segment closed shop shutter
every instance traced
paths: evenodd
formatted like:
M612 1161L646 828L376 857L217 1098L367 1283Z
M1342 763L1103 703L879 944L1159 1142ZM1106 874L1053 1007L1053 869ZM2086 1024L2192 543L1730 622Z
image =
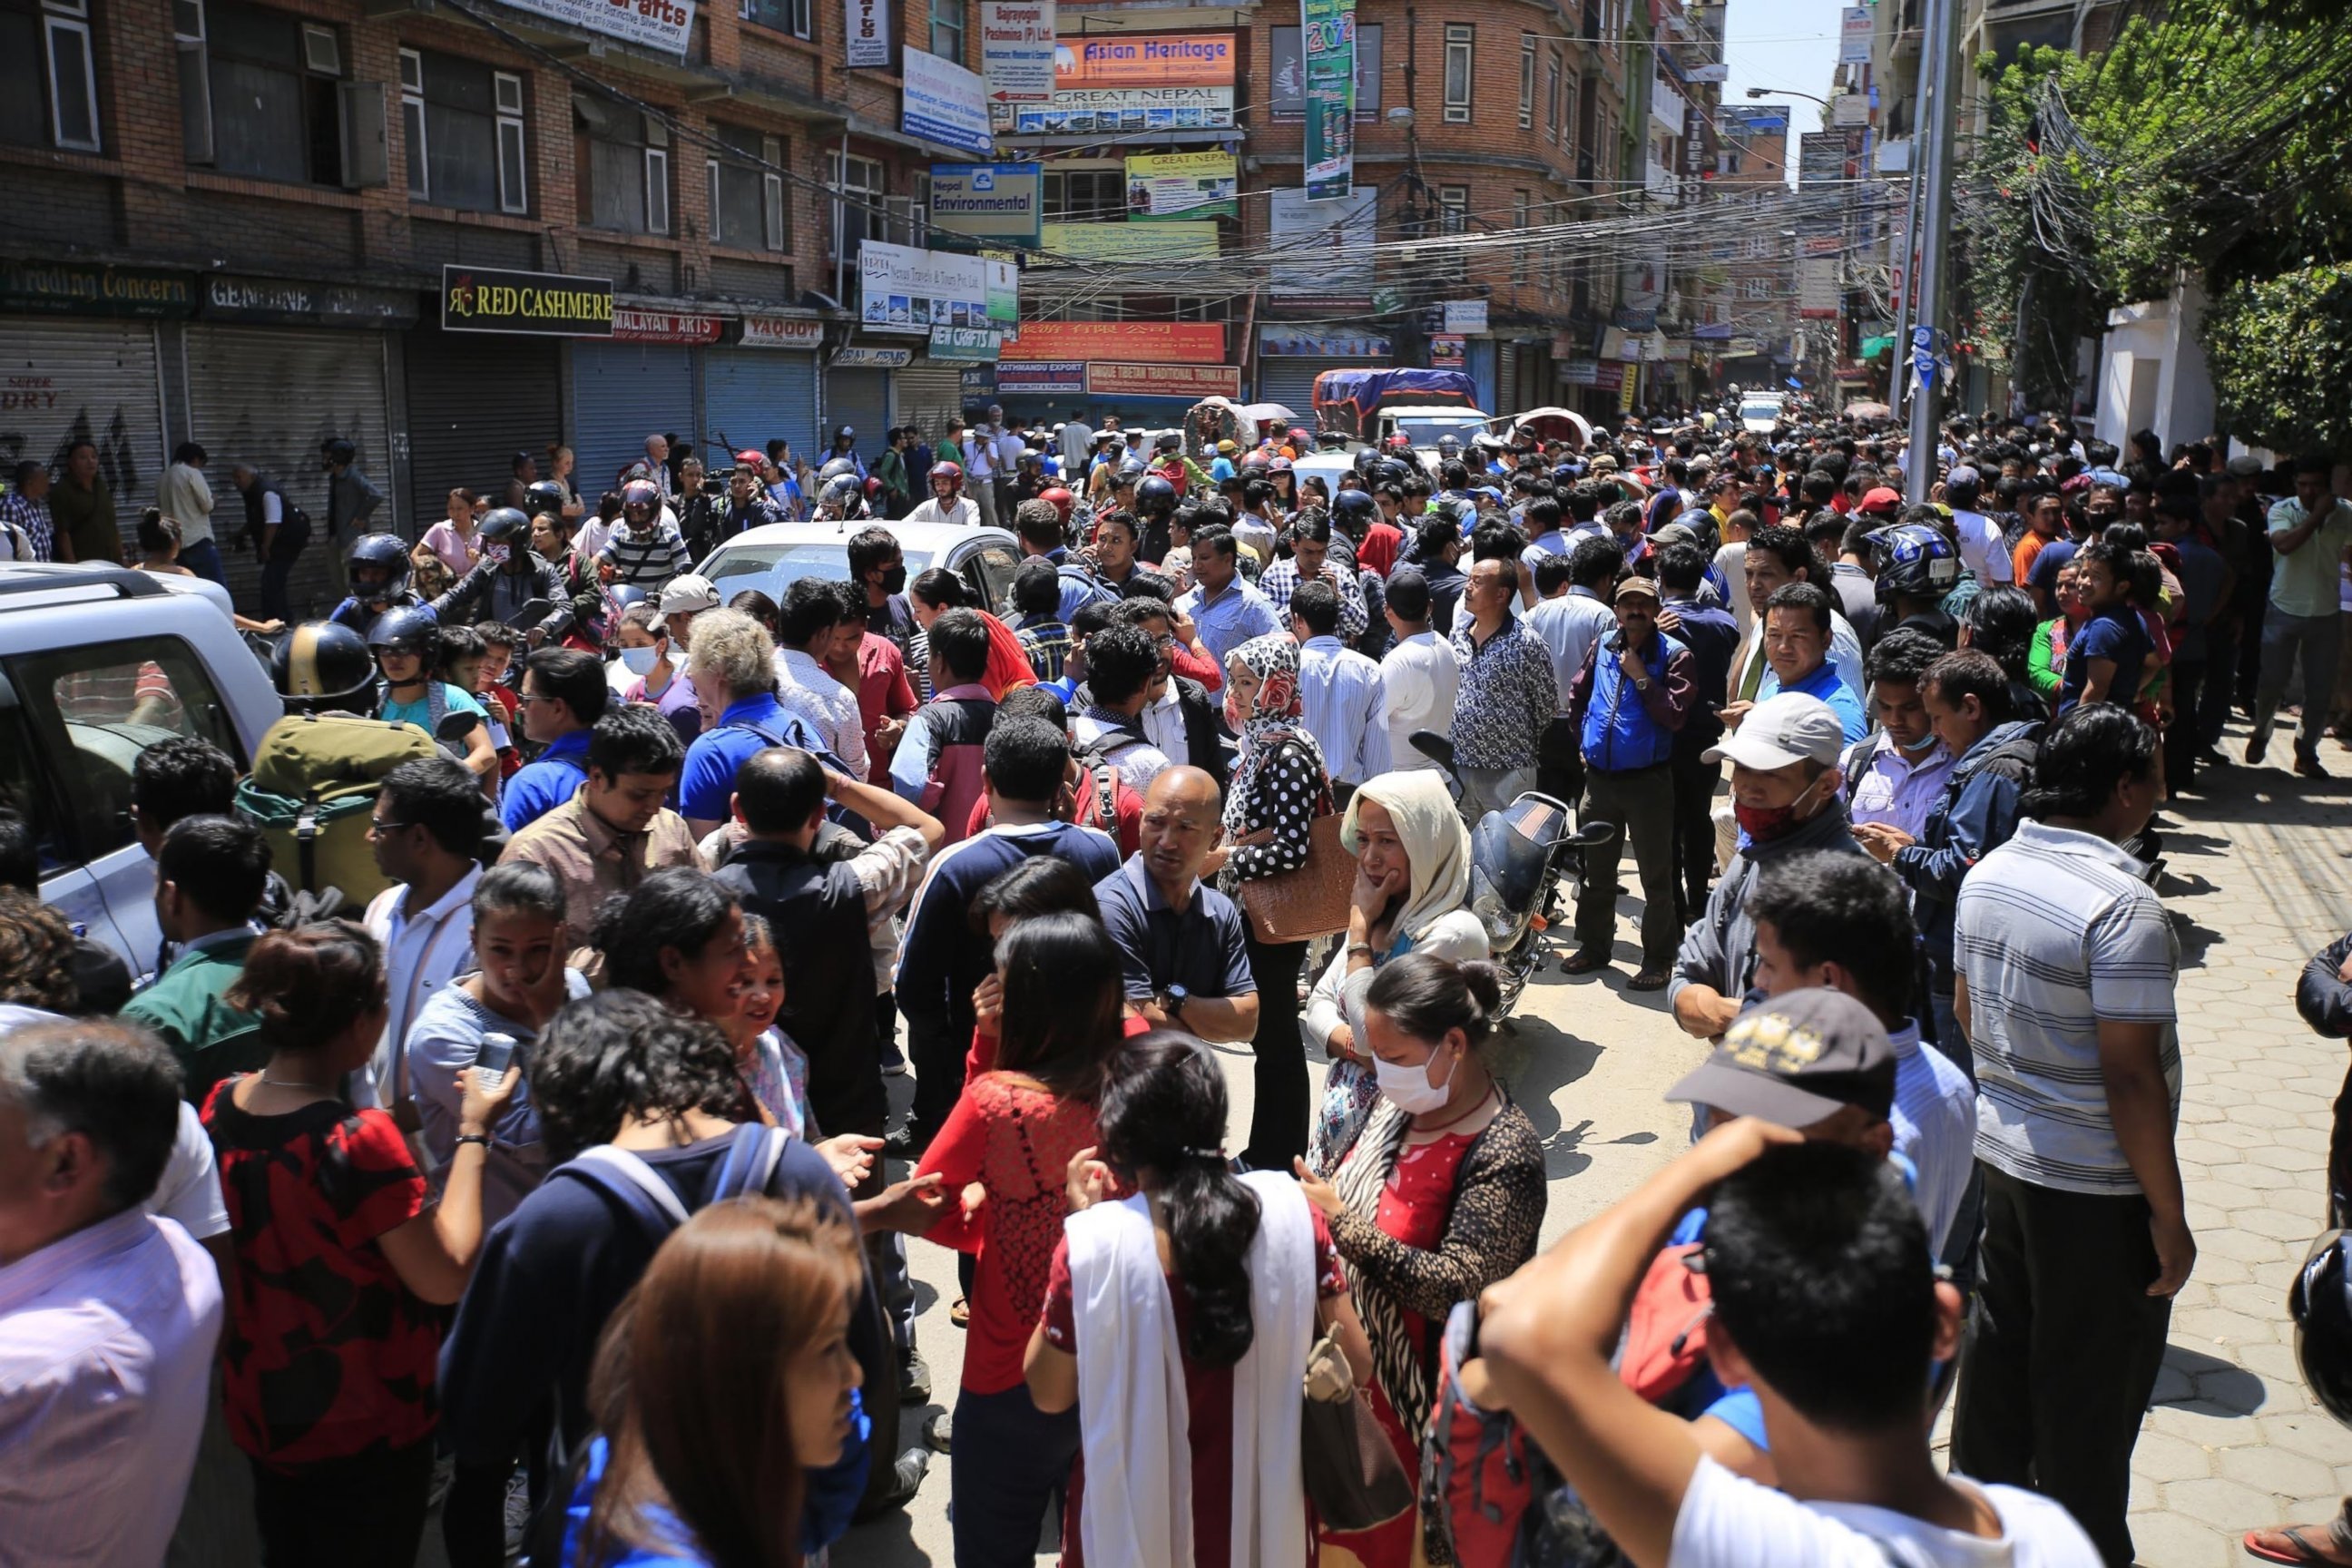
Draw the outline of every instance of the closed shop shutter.
M723 437L733 449L764 448L770 439L788 440L795 455L810 459L821 447L815 424L816 362L812 354L758 348L714 347L703 350L703 427L712 442Z
M136 554L129 542L141 508L153 502L165 466L156 327L149 322L0 317L0 456L11 465L26 458L58 464L70 443L88 438L99 450L100 476L115 497L128 558Z
M936 440L945 434L948 420L962 412L961 367L951 363L925 363L897 372L895 425L912 426L923 432L927 439Z
M1326 370L1350 367L1348 361L1276 356L1262 358L1257 401L1277 403L1288 408L1303 422L1314 423L1313 389L1316 377Z
M1525 403L1519 384L1520 349L1516 342L1506 341L1498 343L1496 373L1498 405L1488 409L1490 413L1517 413L1535 405Z
M815 450L817 461L831 446L831 432L845 425L856 431L856 450L862 460L870 465L885 447L884 432L888 426L888 371L827 369L825 385L825 412L822 439Z
M556 341L530 336L444 331L429 320L405 333L404 346L412 490L409 518L414 527L428 526L445 514L448 489L457 487L503 490L517 450L540 455L561 437L561 350ZM607 482L592 474L583 459L575 468L574 482L593 506Z
M322 614L335 604L330 563L334 551L323 535L328 511L327 479L319 458L320 445L337 436L353 442L359 468L382 489L389 485L391 450L385 383L386 335L368 331L192 323L184 338L189 438L207 448L208 479L215 496L214 524L233 594L242 606L258 603L259 563L235 542L245 522L242 500L228 481L233 465L246 462L281 483L288 496L315 520L311 543L297 559L289 584L289 606L299 616ZM370 528L415 537L418 527L400 499L388 493L371 519Z
M690 350L681 346L579 340L572 348L573 444L583 487L611 485L623 468L643 459L646 436L665 432L701 446L694 431L694 375Z

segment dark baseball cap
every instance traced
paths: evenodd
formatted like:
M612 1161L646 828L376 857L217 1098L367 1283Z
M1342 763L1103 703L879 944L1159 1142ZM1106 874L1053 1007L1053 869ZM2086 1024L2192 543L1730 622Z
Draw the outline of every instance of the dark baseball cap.
M1895 1057L1886 1031L1868 1009L1849 995L1824 988L1806 988L1754 1005L1736 1018L1706 1061L1675 1084L1664 1097L1670 1101L1704 1104L1732 1115L1754 1115L1797 1129L1819 1122L1848 1105L1859 1106L1879 1121L1889 1119L1895 1091Z

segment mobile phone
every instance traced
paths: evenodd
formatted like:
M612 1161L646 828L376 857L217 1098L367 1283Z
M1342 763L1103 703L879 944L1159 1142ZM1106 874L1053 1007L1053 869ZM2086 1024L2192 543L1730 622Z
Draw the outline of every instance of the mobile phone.
M478 1082L484 1089L495 1089L499 1087L511 1062L517 1045L516 1037L503 1033L491 1033L485 1036L475 1064Z

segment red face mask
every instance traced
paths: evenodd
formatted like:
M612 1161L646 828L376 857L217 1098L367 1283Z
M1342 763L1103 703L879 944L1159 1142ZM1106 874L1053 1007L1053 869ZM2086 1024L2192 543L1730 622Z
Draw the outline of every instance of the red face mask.
M1768 843L1784 837L1810 817L1810 814L1800 816L1800 806L1814 786L1809 784L1806 790L1787 805L1770 807L1748 805L1734 801L1734 812L1737 824L1751 842Z

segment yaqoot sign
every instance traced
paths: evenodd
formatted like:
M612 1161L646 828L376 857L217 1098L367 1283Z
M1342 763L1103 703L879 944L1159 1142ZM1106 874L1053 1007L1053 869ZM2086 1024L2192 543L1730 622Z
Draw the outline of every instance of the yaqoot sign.
M441 314L443 330L510 333L611 337L614 329L614 284L607 279L497 270L446 264L441 287Z

